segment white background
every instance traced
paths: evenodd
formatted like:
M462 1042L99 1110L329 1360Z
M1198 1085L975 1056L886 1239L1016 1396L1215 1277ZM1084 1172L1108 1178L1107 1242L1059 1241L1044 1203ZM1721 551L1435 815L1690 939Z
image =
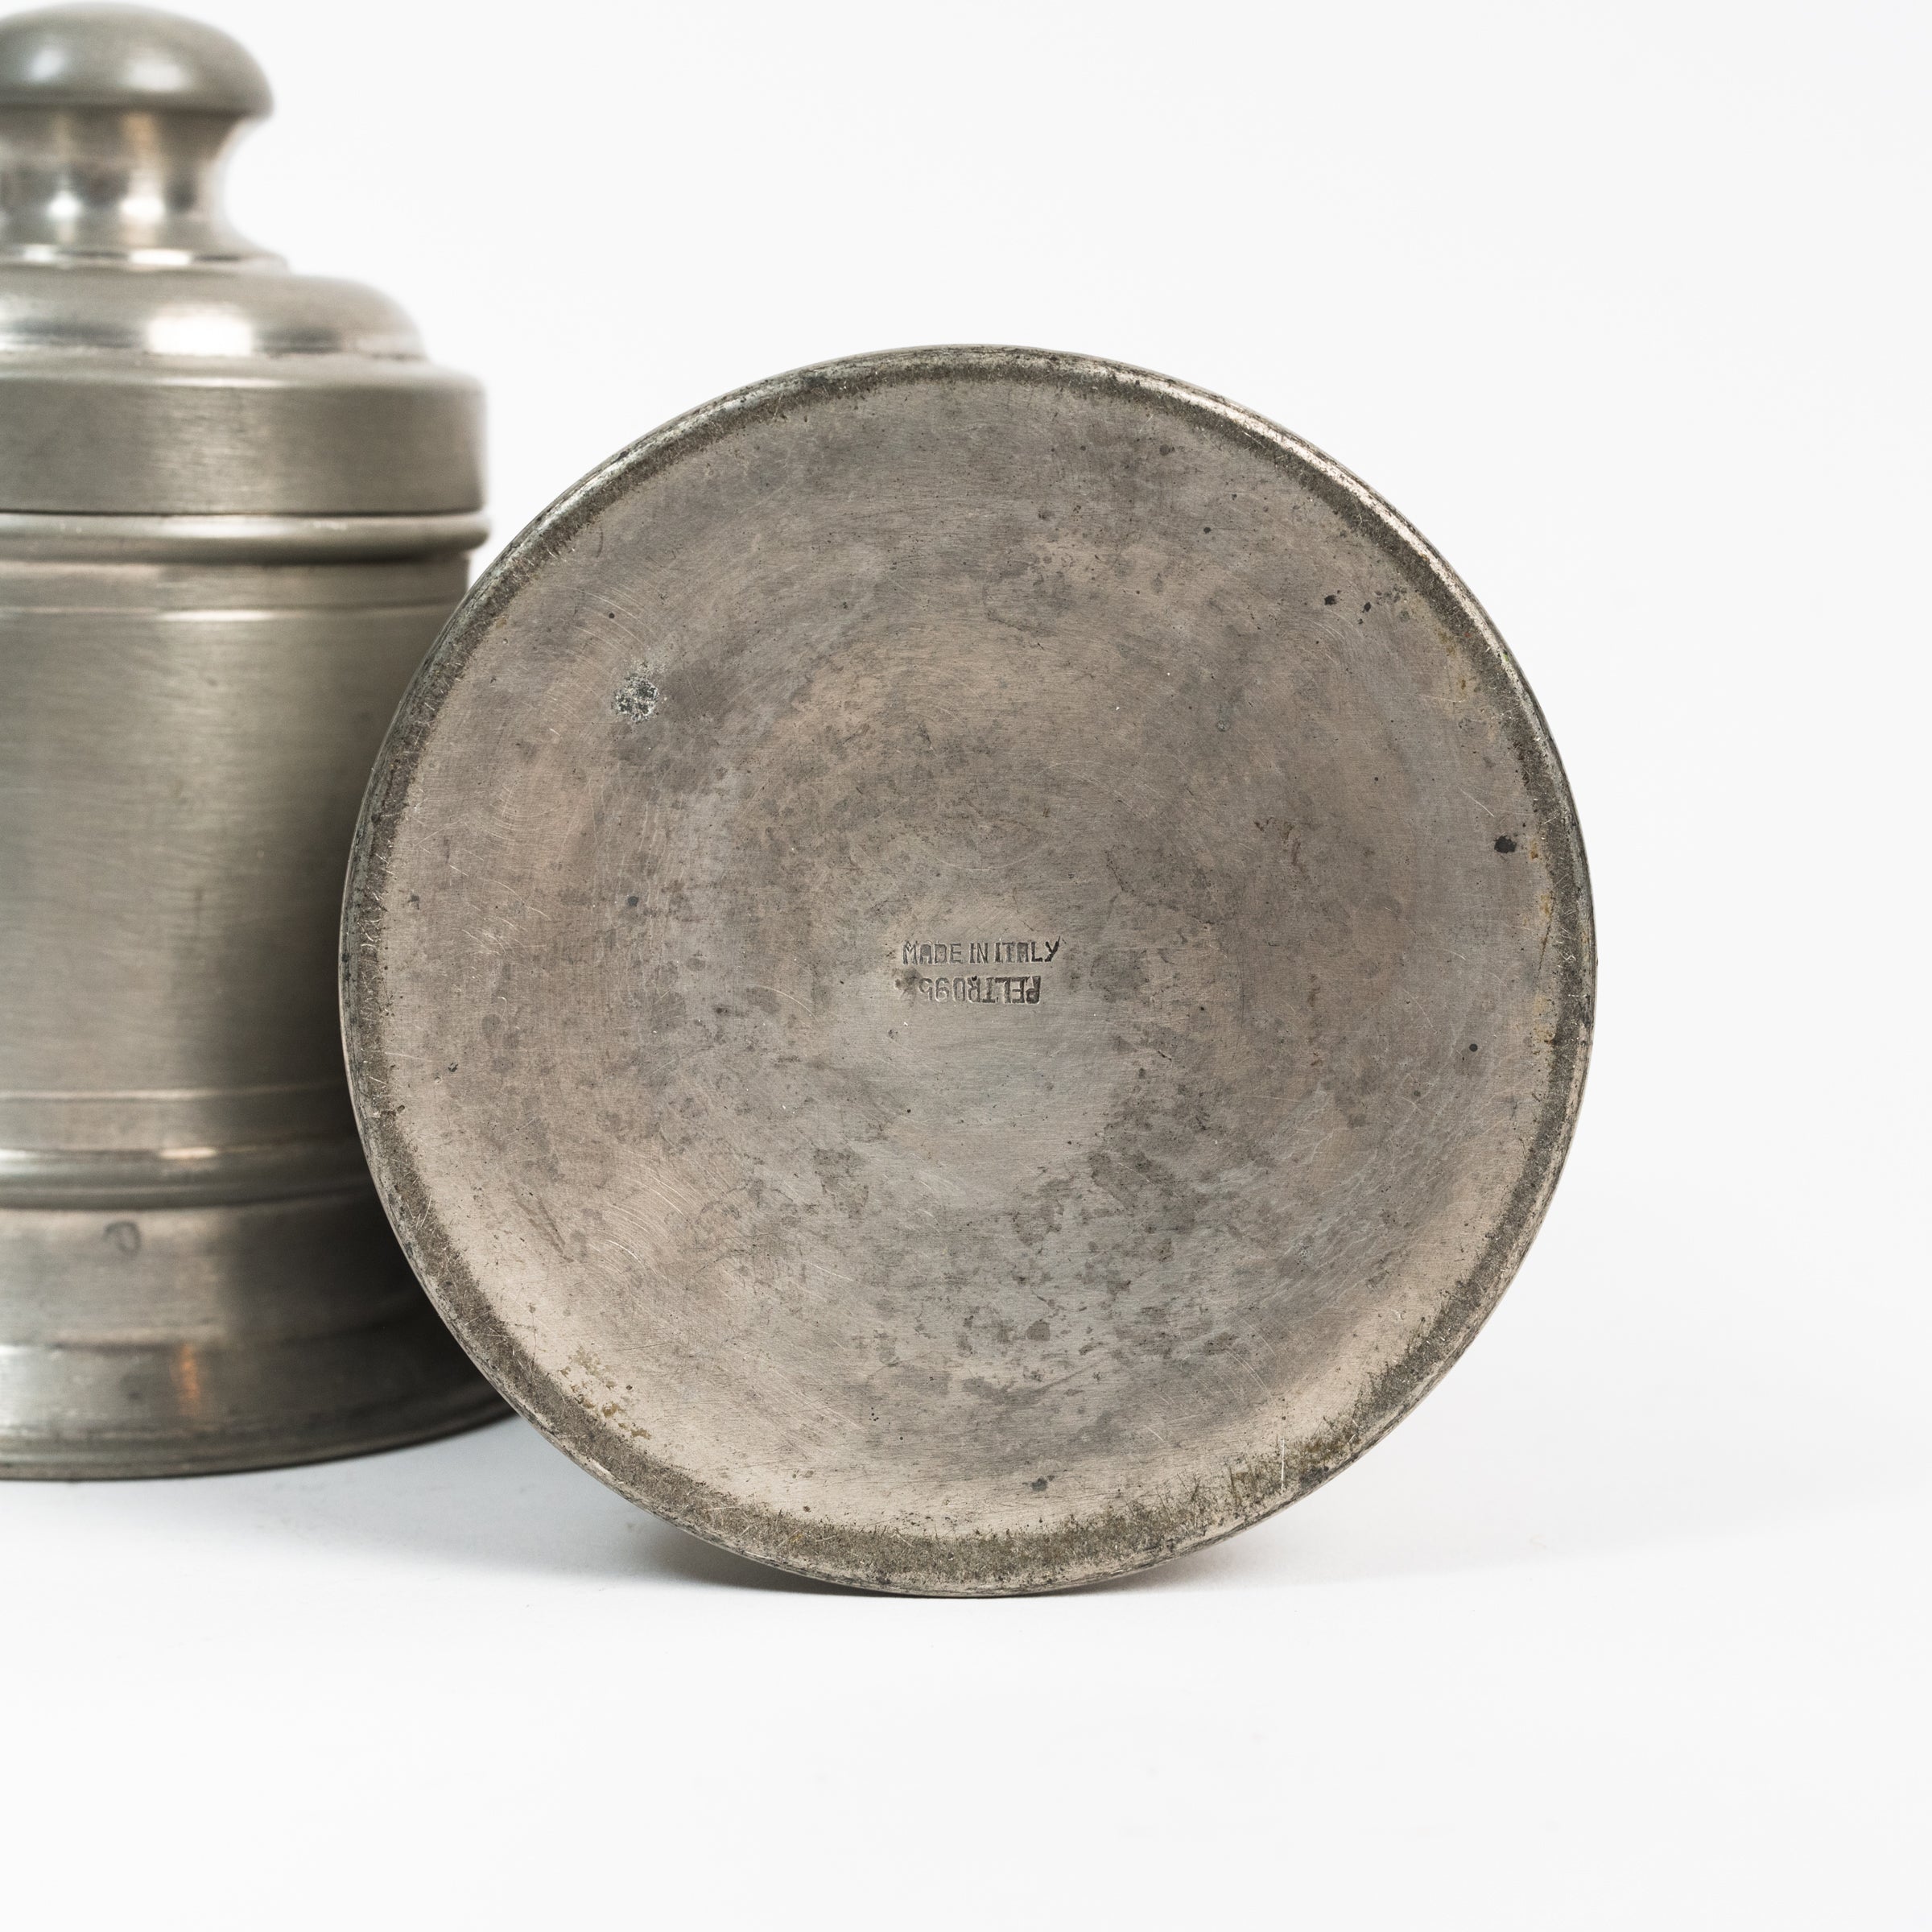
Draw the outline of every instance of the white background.
M280 107L236 167L237 217L301 268L378 283L490 392L497 528L506 537L597 460L690 404L808 360L917 341L998 340L1100 353L1190 379L1278 419L1354 467L1430 534L1514 645L1564 751L1591 849L1603 945L1601 1030L1571 1170L1517 1285L1464 1361L1393 1438L1311 1501L1223 1546L1124 1584L1026 1602L899 1601L819 1590L753 1570L637 1513L516 1423L423 1449L312 1470L180 1482L0 1489L0 1914L10 1926L952 1926L1884 1928L1930 1926L1926 1162L1927 10L1922 5L792 6L208 0L270 71Z

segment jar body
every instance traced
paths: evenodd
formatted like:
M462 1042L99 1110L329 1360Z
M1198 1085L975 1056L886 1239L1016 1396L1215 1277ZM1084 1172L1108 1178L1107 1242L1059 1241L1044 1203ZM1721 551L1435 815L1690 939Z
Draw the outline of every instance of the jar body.
M341 881L364 783L398 699L464 584L473 518L0 518L0 1452L8 1473L75 1476L180 1472L308 1459L432 1435L500 1411L421 1294L386 1224L361 1158L343 1075L334 989Z

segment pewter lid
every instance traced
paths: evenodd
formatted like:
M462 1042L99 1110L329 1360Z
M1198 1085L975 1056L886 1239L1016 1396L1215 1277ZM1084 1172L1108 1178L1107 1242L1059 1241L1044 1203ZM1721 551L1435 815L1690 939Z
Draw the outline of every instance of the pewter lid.
M1094 359L1009 349L935 349L865 357L784 375L691 413L629 448L559 500L496 563L446 630L398 716L369 793L347 899L344 1001L352 1080L372 1169L419 1274L479 1364L558 1444L626 1494L708 1538L800 1572L901 1591L1049 1589L1140 1567L1251 1523L1325 1480L1400 1419L1468 1344L1520 1261L1553 1189L1582 1091L1594 964L1584 853L1557 753L1508 650L1471 595L1410 526L1347 471L1268 421L1178 382Z
M429 364L409 319L386 297L355 283L299 275L229 226L220 204L220 175L236 132L271 108L268 83L247 52L214 27L142 7L72 6L0 19L0 511L148 514L355 514L472 511L481 504L481 399L473 381Z

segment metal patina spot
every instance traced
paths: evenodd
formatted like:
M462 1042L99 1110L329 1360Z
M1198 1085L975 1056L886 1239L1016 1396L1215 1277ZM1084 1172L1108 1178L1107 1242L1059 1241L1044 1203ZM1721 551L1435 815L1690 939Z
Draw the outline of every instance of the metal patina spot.
M632 671L625 679L613 700L613 709L619 717L637 722L655 714L661 701L659 690L641 667Z

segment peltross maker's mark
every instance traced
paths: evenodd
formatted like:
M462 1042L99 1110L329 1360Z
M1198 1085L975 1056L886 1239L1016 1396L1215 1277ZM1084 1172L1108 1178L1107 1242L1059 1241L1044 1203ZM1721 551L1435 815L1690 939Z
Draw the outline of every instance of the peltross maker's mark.
M1060 939L1048 941L1029 939L931 942L906 940L901 943L897 962L898 983L904 994L937 1004L1037 1005L1041 1002L1043 978L1041 973L985 972L952 974L944 969L954 967L1007 968L1051 964L1060 948Z

